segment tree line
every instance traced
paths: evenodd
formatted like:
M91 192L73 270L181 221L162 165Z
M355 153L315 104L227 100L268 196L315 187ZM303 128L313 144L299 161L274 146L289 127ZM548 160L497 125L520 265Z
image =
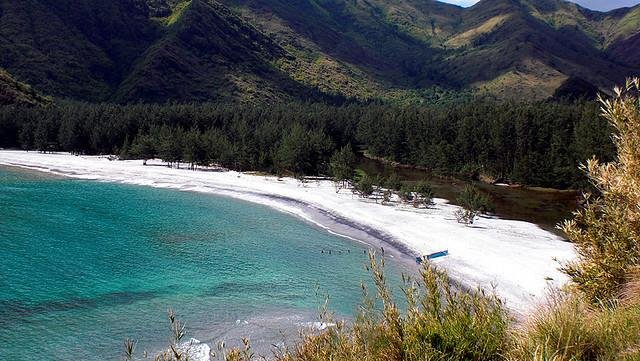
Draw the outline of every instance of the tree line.
M275 105L195 104L174 104L160 105L142 104L126 105L65 102L47 107L25 107L9 106L0 108L0 147L36 150L56 150L87 154L118 154L124 158L148 159L157 157L174 164L187 163L193 167L215 163L231 169L264 171L281 174L310 175L327 175L331 174L330 159L345 146L393 161L427 168L438 174L476 178L480 176L529 185L562 188L584 186L587 180L579 169L580 162L593 156L606 160L611 159L613 151L610 126L599 116L598 105L587 101L563 102L507 103L484 99L471 99L466 101L431 105L349 104L338 106L314 103L292 103Z

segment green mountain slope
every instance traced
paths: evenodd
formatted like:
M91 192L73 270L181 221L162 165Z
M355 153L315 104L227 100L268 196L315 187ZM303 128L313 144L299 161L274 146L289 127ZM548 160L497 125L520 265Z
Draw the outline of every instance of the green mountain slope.
M40 91L52 95L90 100L106 99L115 89L133 62L157 36L154 26L148 21L148 11L144 3L132 0L97 1L93 0L26 0L22 1L0 0L0 65L22 79L26 80Z
M474 34L464 45L464 49L459 53L452 55L445 65L458 81L466 85L478 86L493 93L530 98L545 98L570 77L582 78L603 89L610 87L612 83L620 82L628 75L633 73L634 69L611 60L605 52L596 46L593 39L586 33L575 27L551 26L532 11L530 3L524 1L504 0L484 0L464 13L462 34ZM536 2L539 11L542 2ZM552 2L570 6L560 1ZM581 10L574 4L573 9Z
M122 102L132 99L142 99L153 102L191 100L199 101L210 100L248 100L295 97L300 98L317 98L321 95L313 88L292 80L285 74L272 66L271 62L286 56L285 51L264 35L219 4L202 0L193 0L183 4L178 16L174 13L168 16L169 21L163 21L167 27L164 36L150 47L137 61L132 71L122 83L115 95L114 99Z
M0 68L0 106L9 105L26 105L30 106L37 105L46 105L51 103L51 99L40 95L29 86L16 80L8 73L4 70Z
M547 98L569 77L579 77L605 89L635 71L634 67L612 59L603 49L603 40L593 38L596 26L616 16L593 12L559 0L528 1L508 0L484 0L471 8L465 9L433 1L414 1L408 0L347 2L338 0L300 1L285 4L276 0L225 0L227 4L242 13L246 18L285 46L303 55L298 57L298 63L288 69L304 81L340 89L343 74L354 73L346 87L374 89L375 94L406 93L414 89L435 85L462 88L473 87L506 97ZM322 70L334 70L337 84L331 84L325 78L323 83L313 77L318 63L327 64ZM554 17L565 19L565 12L591 25L576 28L553 23ZM336 25L336 19L345 19Z
M45 94L94 101L133 102L259 100L296 99L323 99L329 94L360 98L415 99L432 86L455 89L474 89L506 98L544 99L551 96L568 79L577 78L604 90L640 71L640 8L622 9L606 13L594 12L562 0L484 0L467 9L431 0L109 0L0 0L0 65Z

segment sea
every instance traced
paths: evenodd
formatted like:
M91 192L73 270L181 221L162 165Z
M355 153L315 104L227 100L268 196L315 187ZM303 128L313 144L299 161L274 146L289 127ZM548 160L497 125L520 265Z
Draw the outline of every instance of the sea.
M0 360L122 360L125 339L134 339L138 356L146 351L151 355L165 348L171 338L167 311L172 309L186 326L186 339L195 338L210 345L214 350L223 340L227 348L241 344L242 337L250 339L256 355L270 356L273 351L295 344L301 331L310 332L331 324L330 320L351 319L357 314L363 296L361 284L372 287L371 277L366 267L371 246L327 231L293 216L259 205L227 197L175 190L64 178L11 168L0 169ZM397 296L401 294L401 273L410 272L406 263L392 258L384 262L389 286ZM330 319L321 317L327 300Z

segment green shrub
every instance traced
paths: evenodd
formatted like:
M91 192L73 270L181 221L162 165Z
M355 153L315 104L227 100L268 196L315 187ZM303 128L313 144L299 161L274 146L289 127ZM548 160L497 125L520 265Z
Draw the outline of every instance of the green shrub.
M640 265L640 107L637 94L640 89L640 80L636 79L628 82L626 90L618 90L616 98L603 101L603 114L611 123L618 133L613 137L617 150L617 155L614 163L602 164L594 158L585 167L589 178L602 195L599 199L591 200L587 195L587 204L585 208L575 213L575 218L564 223L562 229L575 244L578 254L578 261L565 265L564 270L581 291L594 303L615 299L626 281L630 270Z
M383 271L384 262L379 263L372 257L370 267L376 287L376 295L370 296L364 286L365 298L360 313L351 327L341 324L319 335L307 335L302 342L281 357L281 361L332 360L356 361L403 360L499 360L506 351L509 320L507 311L495 296L479 291L469 293L453 289L446 275L428 265L423 268L419 280L406 279L404 291L408 309L404 315L400 312L386 283ZM382 309L376 308L375 304L382 304Z
M432 187L426 182L422 181L415 185L414 190L415 195L414 206L424 205L428 207L433 204L434 193Z
M355 186L355 190L357 191L359 195L365 198L369 197L373 194L374 190L374 179L373 179L369 176L365 174L359 180L356 184Z
M472 224L477 216L480 214L492 211L494 208L488 196L483 193L477 188L471 185L467 185L455 201L463 208L456 213L459 222L468 224Z
M384 186L388 189L393 191L397 191L401 189L402 185L402 183L399 177L396 173L392 173L389 177L386 178Z
M398 192L398 194L399 198L404 202L410 202L414 199L413 188L409 186L403 184Z
M352 180L354 176L354 170L356 162L356 155L349 146L345 146L339 150L334 153L330 159L330 167L331 173L335 181L341 183L343 188L346 183Z

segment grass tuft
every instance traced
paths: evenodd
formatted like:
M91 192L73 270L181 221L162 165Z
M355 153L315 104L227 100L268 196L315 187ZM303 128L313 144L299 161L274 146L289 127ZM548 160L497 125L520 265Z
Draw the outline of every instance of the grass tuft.
M509 360L531 360L535 361L552 360L562 361L601 360L640 360L640 305L637 294L631 303L614 303L594 306L574 294L556 293L549 297L548 303L535 312L522 328L513 335L514 344L510 352Z
M452 287L446 274L427 264L421 271L421 277L416 280L405 277L404 295L408 305L407 313L401 313L386 283L384 272L384 260L378 261L372 253L369 267L377 290L372 296L363 285L364 299L358 316L351 327L342 323L322 334L305 336L300 344L280 357L281 361L346 360L497 360L504 351L510 319L507 311L497 297L479 290L474 292L463 292Z

